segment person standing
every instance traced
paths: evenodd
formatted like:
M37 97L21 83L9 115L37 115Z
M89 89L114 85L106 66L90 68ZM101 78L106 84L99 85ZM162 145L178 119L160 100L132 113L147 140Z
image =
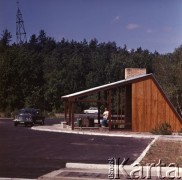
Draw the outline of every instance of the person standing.
M102 126L105 127L107 126L107 121L109 116L109 112L106 107L105 110L103 114Z

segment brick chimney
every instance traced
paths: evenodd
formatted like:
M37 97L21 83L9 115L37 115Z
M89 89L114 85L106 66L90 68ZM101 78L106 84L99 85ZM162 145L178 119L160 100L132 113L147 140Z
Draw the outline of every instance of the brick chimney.
M144 75L146 74L146 68L125 68L125 79L129 79L137 76Z

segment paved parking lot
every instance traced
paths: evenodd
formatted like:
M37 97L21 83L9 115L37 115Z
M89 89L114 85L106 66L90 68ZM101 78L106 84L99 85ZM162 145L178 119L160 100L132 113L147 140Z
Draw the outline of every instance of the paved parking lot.
M152 139L135 138L123 137L109 137L103 136L85 135L81 135L61 133L50 132L34 131L27 127L22 126L14 127L12 120L6 120L0 119L0 146L1 144L0 153L0 177L27 178L36 178L42 175L61 168L65 167L66 162L94 163L103 164L107 164L109 158L114 157L123 159L124 158L129 158L128 164L132 163L141 153L151 141ZM49 125L59 123L60 120L46 120L45 123Z

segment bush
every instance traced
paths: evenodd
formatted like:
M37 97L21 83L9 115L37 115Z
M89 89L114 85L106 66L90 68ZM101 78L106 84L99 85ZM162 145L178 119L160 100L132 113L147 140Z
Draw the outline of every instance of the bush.
M44 117L48 117L48 112L47 111L43 111L42 114Z
M153 134L162 135L171 135L172 134L172 130L171 125L166 122L165 122L163 123L162 123L158 126L153 129L152 129L151 133Z
M5 109L4 116L6 118L11 118L12 117L11 112L11 111L7 109L6 111Z
M56 117L54 112L49 112L48 115L49 118L55 118Z

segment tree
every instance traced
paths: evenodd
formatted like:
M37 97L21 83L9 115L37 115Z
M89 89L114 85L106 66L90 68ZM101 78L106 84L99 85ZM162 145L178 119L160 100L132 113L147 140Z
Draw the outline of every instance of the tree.
M20 50L16 47L18 46L12 46L12 47L7 49L3 54L1 57L0 70L0 109L3 110L7 110L5 109L12 110L18 108L22 105L22 92L20 87L19 86L20 82L19 81L18 71L15 61L16 63L19 51Z
M97 39L92 39L89 43L85 39L80 42L66 40L63 38L60 42L56 42L53 38L47 36L44 30L40 31L37 37L34 33L30 38L29 42L21 46L14 44L10 45L11 35L7 30L4 30L0 42L0 109L5 110L7 109L12 110L26 106L35 106L48 111L59 111L62 105L60 99L61 96L93 87L120 80L124 78L124 69L128 67L147 68L148 72L154 72L155 76L178 111L178 112L182 114L182 75L182 47L177 48L174 53L162 55L156 52L152 53L147 50L144 50L140 47L135 50L128 51L126 44L123 48L117 47L115 42L98 43Z
M37 44L38 43L38 39L34 33L30 38L30 41L29 42L32 46Z
M161 55L155 56L154 60L153 61L153 68L155 75L157 78L157 79L161 85L168 97L171 101L181 116L182 116L182 76L181 78L182 70L182 48L178 48L174 53L170 53L165 55Z
M12 37L11 33L7 31L9 30L6 29L4 31L3 29L3 34L1 34L0 45L0 52L4 52L7 47L8 47Z

